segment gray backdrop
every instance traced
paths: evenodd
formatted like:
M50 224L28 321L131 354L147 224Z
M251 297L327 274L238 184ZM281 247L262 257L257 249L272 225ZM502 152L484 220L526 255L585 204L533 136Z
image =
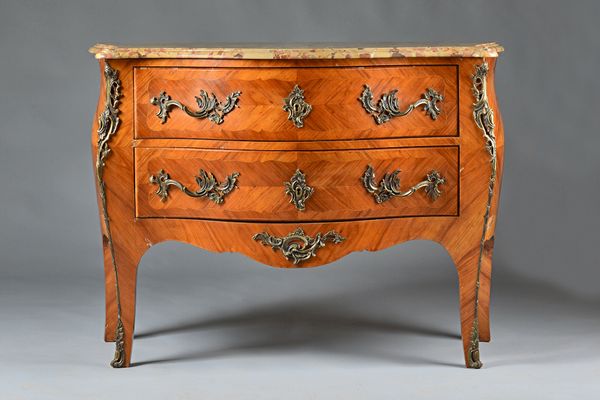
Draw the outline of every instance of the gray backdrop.
M210 398L278 398L284 390L288 397L328 397L345 390L347 397L395 398L403 390L415 397L452 397L453 383L474 379L477 373L453 367L462 363L458 330L456 279L450 259L439 245L423 242L407 243L375 254L353 254L325 268L303 271L272 270L236 254L215 255L183 244L165 243L150 250L142 261L139 280L137 339L133 357L140 367L116 374L105 366L113 347L101 342L103 323L101 245L90 148L90 131L99 91L99 68L87 48L96 42L147 43L252 41L465 42L497 41L507 48L498 61L496 85L506 133L505 169L494 259L492 344L481 346L485 367L476 380L488 390L513 390L513 398L530 390L547 390L546 398L599 389L588 375L577 374L578 384L559 379L575 365L590 362L589 374L599 371L597 337L600 303L598 248L600 144L598 131L600 46L599 1L289 1L23 1L0 1L0 319L8 324L0 330L1 346L9 351L0 365L0 386L10 398L65 398L63 391L73 392L77 398L108 398L121 376L129 376L129 383L118 386L121 394L151 389L146 398L211 394ZM65 388L63 379L77 380L82 384ZM435 383L424 376L436 376Z

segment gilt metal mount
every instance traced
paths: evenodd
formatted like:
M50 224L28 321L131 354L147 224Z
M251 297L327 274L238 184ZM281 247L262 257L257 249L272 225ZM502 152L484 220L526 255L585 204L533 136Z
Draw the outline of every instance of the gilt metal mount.
M112 68L106 61L104 68L105 88L105 106L98 118L97 139L96 172L99 196L101 201L103 221L113 268L115 287L115 292L117 312L117 322L115 334L115 350L114 357L110 364L113 368L120 368L125 366L126 358L124 339L125 335L125 330L122 322L120 289L119 284L119 270L116 259L113 239L107 205L107 196L104 178L104 170L106 166L106 160L111 151L109 143L117 131L120 125L120 113L121 83L118 70Z
M288 112L288 120L291 120L297 128L302 128L304 125L304 120L312 110L312 106L305 101L304 92L298 85L295 85L288 97L284 98L283 110Z
M432 120L436 120L441 111L438 105L438 101L443 101L443 96L433 89L428 88L422 96L422 98L409 105L405 110L401 110L396 96L398 88L383 94L376 106L373 102L373 94L369 85L364 84L364 89L359 99L364 109L373 117L377 124L382 124L391 120L391 118L405 116L411 113L417 107L422 106L425 112L429 115Z
M488 183L488 189L487 204L483 218L483 225L477 267L476 283L475 284L474 316L471 337L468 350L468 361L467 366L470 368L479 369L483 365L480 359L479 342L479 303L482 263L488 230L491 209L493 201L497 171L497 149L495 131L494 112L488 101L487 88L487 76L490 69L486 61L480 65L475 65L475 72L472 78L472 91L475 101L473 104L473 115L475 124L482 132L486 149L490 156L490 177Z
M226 177L225 183L219 184L212 173L200 169L198 176L194 177L199 187L196 191L192 191L178 181L171 179L168 173L161 169L156 176L152 175L150 178L150 183L159 185L156 193L164 203L168 196L169 186L174 186L190 197L206 197L217 204L223 203L224 197L229 193L236 188L236 183L239 173L235 172Z
M308 199L314 193L314 189L306 184L306 176L298 168L292 177L289 182L284 182L285 188L285 193L290 196L290 202L300 211L305 211L305 204Z
M286 259L293 261L293 264L298 264L315 256L318 249L325 247L327 242L338 244L345 240L339 233L333 230L324 234L318 233L314 238L305 234L302 228L297 228L295 231L283 237L273 236L266 232L258 233L253 236L253 240L261 241L263 245L270 246L275 250L280 250Z
M170 110L173 106L179 108L192 117L200 119L207 118L215 124L222 124L224 121L224 116L232 111L236 108L241 92L239 91L234 92L227 96L224 103L219 102L213 92L210 97L206 91L201 90L198 96L194 97L199 108L197 111L192 111L189 107L176 100L173 100L165 91L161 92L159 96L151 98L150 103L160 108L156 114L164 125L169 117Z
M377 203L380 204L394 197L406 197L411 195L420 189L424 189L428 197L434 202L442 193L439 188L440 185L445 183L445 178L438 172L433 170L428 173L426 179L418 183L405 191L402 191L400 187L400 179L398 175L401 171L398 169L390 173L386 173L378 186L375 182L375 175L373 167L369 164L362 178L362 181L367 191L373 195Z

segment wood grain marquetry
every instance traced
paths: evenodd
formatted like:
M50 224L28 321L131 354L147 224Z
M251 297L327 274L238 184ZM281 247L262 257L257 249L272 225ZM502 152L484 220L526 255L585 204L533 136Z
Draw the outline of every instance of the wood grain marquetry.
M272 151L266 152L135 148L137 217L197 218L222 220L285 221L345 220L406 216L458 216L458 147L440 147L436 148L409 148L378 150L320 151L314 152ZM409 187L423 180L431 170L438 170L446 180L440 187L442 195L433 202L421 191L409 197L393 199L379 205L366 190L361 179L368 164L382 172L376 178L383 178L383 172L401 169L399 176L402 187ZM164 202L156 193L157 186L148 180L161 169L191 189L196 186L195 177L200 169L212 171L218 180L233 171L239 172L237 187L220 205L202 198L192 198L179 191L170 192ZM291 203L285 192L285 184L299 168L307 177L314 191L304 211L300 211Z
M457 118L457 70L455 65L395 68L385 67L340 68L251 68L229 69L175 68L135 68L136 138L194 138L271 141L352 139L433 136L454 136L458 135ZM382 93L396 89L399 105L402 109L422 98L428 88L433 88L445 98L438 104L442 113L433 121L421 108L406 116L396 118L383 125L377 125L370 114L364 110L359 99L366 83L370 86L377 101ZM156 114L159 110L150 100L165 91L171 98L196 108L195 99L202 90L214 93L219 100L233 92L240 92L237 108L226 116L222 124L216 125L205 119L195 119L174 108L165 124ZM296 84L302 89L305 99L312 107L301 128L297 128L288 118L288 112L284 111L284 99L290 95Z
M344 49L349 58L323 57L323 49L310 53L289 49L277 54L303 54L307 57L265 57L264 51L255 59L245 53L238 59L234 50L145 49L137 55L122 47L94 46L103 73L97 115L101 121L107 112L116 122L108 142L99 141L98 120L92 127L92 151L96 162L99 144L104 164L97 175L104 257L106 304L105 340L117 342L117 366L130 366L134 332L137 267L147 249L161 242L176 240L214 252L237 252L266 265L283 268L309 268L332 263L356 251L378 251L411 240L431 240L445 248L456 267L464 358L467 367L479 368L479 342L490 341L489 302L495 226L503 170L504 134L494 86L494 69L500 45L420 48L409 58L407 48L373 52L387 56L373 57ZM398 111L419 100L429 87L443 96L439 114L434 119L421 104L405 116L396 115L378 124L374 120L379 111L367 112L358 98L368 84L373 96L373 108L382 95L397 89ZM377 204L378 187L365 188L363 177L369 165L374 173L373 185L379 185L386 174L400 168L398 194L423 181L432 170L444 177L440 197L428 195L423 186L409 195L387 198ZM196 98L202 90L219 100L215 113L194 117L174 106L163 123L150 99L163 93L196 111ZM289 119L282 102L298 84L311 110L299 128ZM305 204L295 203L285 186L299 170L312 190ZM106 85L104 71L108 64L118 77L118 102L108 102L107 87L115 93L117 86ZM161 170L177 183L161 196L156 193ZM195 180L201 170L221 188ZM236 108L226 109L226 96L237 93ZM490 143L494 145L495 163L491 163ZM475 71L486 72L475 80Z

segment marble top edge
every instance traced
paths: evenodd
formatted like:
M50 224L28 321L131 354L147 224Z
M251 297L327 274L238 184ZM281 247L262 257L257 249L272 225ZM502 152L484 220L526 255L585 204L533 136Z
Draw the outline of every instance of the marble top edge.
M130 46L98 43L88 50L97 58L118 59L153 58L188 58L221 59L329 59L374 58L433 57L498 57L500 52L504 50L502 46L494 42L475 44L440 45L385 43L357 44L343 43L305 43L301 44L269 43L214 43L197 45L193 44L165 45L134 45Z

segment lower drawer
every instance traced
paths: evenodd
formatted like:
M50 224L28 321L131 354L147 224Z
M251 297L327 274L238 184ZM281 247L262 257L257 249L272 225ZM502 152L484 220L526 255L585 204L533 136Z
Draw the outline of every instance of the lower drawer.
M135 148L136 216L140 218L187 218L248 221L279 221L283 222L351 220L393 217L438 216L458 216L458 146L434 147L333 151L230 151L194 149Z

